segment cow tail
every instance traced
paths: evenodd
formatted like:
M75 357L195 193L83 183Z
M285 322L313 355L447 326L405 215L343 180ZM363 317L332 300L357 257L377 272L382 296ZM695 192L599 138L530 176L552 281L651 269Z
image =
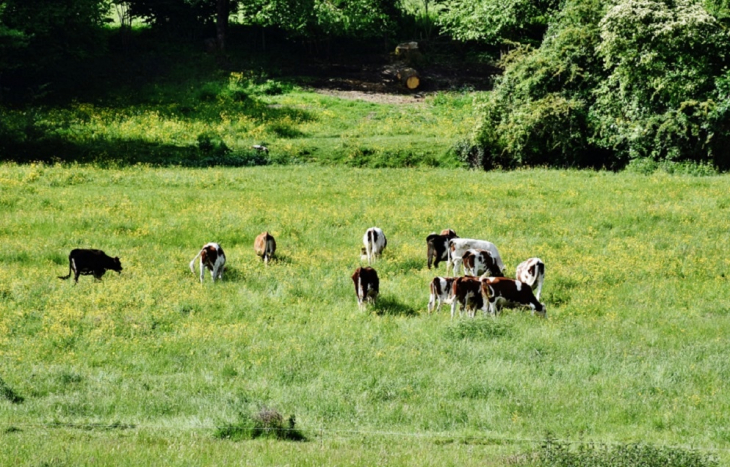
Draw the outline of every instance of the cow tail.
M64 276L56 276L60 279L65 280L69 279L72 273L72 269L70 261L69 262L69 271L68 275Z
M203 251L203 249L201 249L199 253L192 259L189 265L190 269L193 274L195 274L194 264L195 262L202 253Z

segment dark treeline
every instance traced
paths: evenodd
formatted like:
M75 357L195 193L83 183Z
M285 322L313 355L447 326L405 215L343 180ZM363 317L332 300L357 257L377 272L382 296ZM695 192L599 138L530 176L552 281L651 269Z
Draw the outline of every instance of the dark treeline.
M400 41L413 40L456 47L467 42L474 53L467 59L495 61L504 71L476 108L480 116L470 138L455 145L464 161L483 168L530 166L621 168L634 161L681 161L710 165L725 171L730 168L730 0L353 0L0 0L0 105L22 106L45 98L60 89L86 86L91 79L113 82L114 68L99 71L98 63L111 63L122 52L127 56L118 63L133 63L128 55L154 48L154 41L164 40L165 47L195 44L222 58L242 50L268 54L281 42L297 53L324 59L356 42L349 50L384 53ZM135 33L131 26L145 24L148 44L131 43Z

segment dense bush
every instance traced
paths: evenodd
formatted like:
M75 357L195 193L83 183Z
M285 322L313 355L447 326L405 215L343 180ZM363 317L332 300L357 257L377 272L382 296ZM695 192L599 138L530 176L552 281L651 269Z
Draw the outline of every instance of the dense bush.
M583 0L568 2L551 25L540 48L519 47L504 60L505 73L496 83L495 91L480 104L480 118L470 145L463 146L462 157L486 168L497 166L541 165L620 168L636 158L677 161L686 160L709 163L724 168L730 167L728 116L728 35L721 23L693 0L622 0L612 4Z

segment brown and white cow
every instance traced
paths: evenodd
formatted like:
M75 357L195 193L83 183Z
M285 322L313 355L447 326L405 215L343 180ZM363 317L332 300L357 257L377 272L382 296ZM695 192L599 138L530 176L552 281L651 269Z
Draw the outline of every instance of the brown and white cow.
M503 272L499 267L496 260L490 251L479 249L468 249L462 256L465 275L470 276L483 276L503 277Z
M505 266L499 253L495 245L489 241L472 239L454 238L449 241L449 265L447 265L447 273L449 266L453 265L453 271L454 275L458 274L464 253L468 250L473 249L479 249L489 251L493 257L500 271L500 275L504 275Z
M118 257L111 258L101 250L95 249L73 249L69 255L69 274L65 276L57 276L64 280L69 279L73 271L75 283L78 283L78 279L80 275L93 275L96 280L101 280L107 270L112 270L121 273L122 269L121 263Z
M375 303L379 293L379 279L376 270L370 267L358 267L352 276L358 301L358 305L360 309L364 309L366 302Z
M448 241L453 238L458 238L458 236L453 229L445 229L439 234L433 233L427 236L426 240L427 244L427 254L428 268L430 269L432 265L437 268L440 261L448 261L449 256Z
M546 307L536 299L531 287L525 284L520 281L511 279L490 277L482 280L481 287L481 293L484 303L483 311L491 313L494 317L504 304L526 306L530 307L534 313L546 318Z
M516 271L516 279L530 286L533 290L536 299L539 300L544 280L545 272L545 266L542 260L539 258L534 257L523 262L518 265Z
M456 279L452 277L435 277L430 284L430 298L428 304L428 309L429 315L435 307L438 313L443 303L444 303L451 297L453 282ZM437 301L439 305L436 305Z
M377 227L370 227L363 236L363 243L365 247L364 256L367 258L368 264L372 264L376 259L380 257L387 244L387 240L382 230Z
M452 296L445 302L451 304L451 319L454 319L457 302L460 306L460 315L465 309L468 316L474 317L476 309L484 308L484 304L481 292L481 280L473 277L465 276L455 278L452 284Z
M268 265L269 260L272 258L276 250L276 242L273 236L268 233L270 232L266 231L256 237L254 244L254 249L257 255L261 257L265 264Z
M204 279L204 273L205 269L210 270L212 281L221 280L223 275L226 260L224 252L219 244L214 242L211 242L204 245L200 251L191 261L189 265L192 272L195 274L194 264L196 259L200 256L200 261L199 265L200 271L200 282L203 283Z

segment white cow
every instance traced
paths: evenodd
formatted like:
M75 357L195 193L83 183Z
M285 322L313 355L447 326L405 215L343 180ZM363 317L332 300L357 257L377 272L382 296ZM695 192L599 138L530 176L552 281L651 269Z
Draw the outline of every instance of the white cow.
M523 262L518 265L516 271L516 279L528 285L533 289L536 299L539 300L544 280L545 272L545 266L542 260L539 258L534 257Z
M463 238L454 238L449 241L449 257L447 267L447 273L450 265L453 267L453 274L456 276L459 272L460 266L463 261L462 257L467 250L474 249L486 250L490 253L500 271L500 275L504 275L505 266L499 253L495 245L489 241Z
M439 312L442 305L444 303L451 297L453 281L456 279L452 277L435 277L430 284L430 298L428 304L428 309L429 315L436 307L436 311Z
M381 229L377 227L370 227L363 236L363 243L365 246L363 255L363 259L367 257L368 264L372 264L376 259L380 257L387 244L387 240Z

